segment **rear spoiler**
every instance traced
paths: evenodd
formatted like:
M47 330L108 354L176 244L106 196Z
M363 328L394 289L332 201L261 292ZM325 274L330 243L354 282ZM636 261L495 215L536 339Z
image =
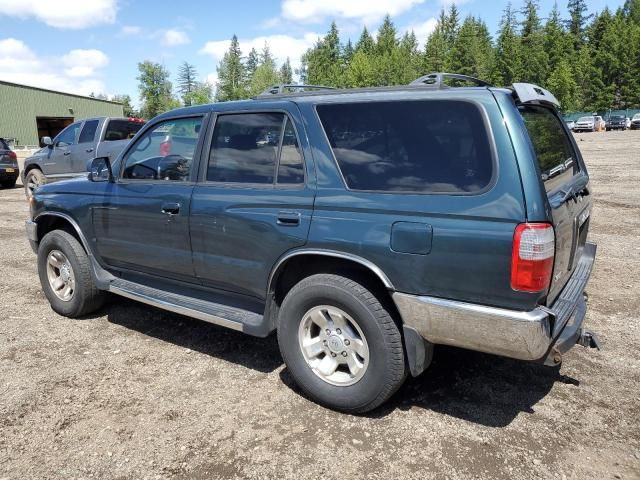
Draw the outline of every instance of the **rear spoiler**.
M552 93L542 87L528 83L514 83L512 87L516 96L520 103L525 104L540 104L544 103L553 105L557 108L560 108L560 103Z

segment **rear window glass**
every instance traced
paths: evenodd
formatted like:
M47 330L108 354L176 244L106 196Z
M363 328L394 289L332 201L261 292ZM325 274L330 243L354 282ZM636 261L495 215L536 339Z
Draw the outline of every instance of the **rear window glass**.
M482 114L477 106L469 102L455 101L416 101L375 102L319 105L317 110L339 166L349 188L357 190L428 193L463 193L480 191L490 184L493 172L492 154Z
M534 106L528 106L519 108L533 145L541 172L541 176L547 192L555 190L570 180L578 171L578 166L570 140L557 116L549 108Z
M0 138L0 149L2 149L9 150L10 148L6 141L2 138Z
M131 139L141 129L144 124L143 122L134 122L122 119L124 120L110 120L107 126L104 138L104 141L114 141Z

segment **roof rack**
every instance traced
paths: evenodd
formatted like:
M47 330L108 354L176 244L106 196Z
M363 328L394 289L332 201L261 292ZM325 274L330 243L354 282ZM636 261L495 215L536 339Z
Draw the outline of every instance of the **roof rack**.
M422 86L427 85L442 89L450 87L444 83L444 80L451 79L473 83L480 87L487 87L491 86L489 83L471 76L456 74L439 72L435 72L420 77L410 83L409 85L416 86Z
M275 85L268 88L255 98L261 98L268 97L274 95L279 95L289 93L294 91L317 90L333 90L336 88L334 87L318 85L294 84L278 84L280 85Z

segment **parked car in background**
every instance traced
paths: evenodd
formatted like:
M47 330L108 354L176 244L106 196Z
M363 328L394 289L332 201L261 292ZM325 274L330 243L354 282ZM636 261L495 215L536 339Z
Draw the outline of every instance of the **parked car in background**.
M273 88L253 100L196 106L166 112L150 121L113 163L107 157L94 158L87 179L41 186L33 193L26 230L37 259L41 287L55 312L68 317L82 317L101 307L109 292L259 337L277 333L279 348L290 375L306 394L325 406L352 413L365 412L383 404L410 375L417 376L431 364L435 344L445 344L557 367L564 353L577 344L597 348L595 336L583 328L586 310L584 291L595 259L596 245L587 241L593 199L587 169L574 138L566 131L553 93L535 85L518 83L510 89L493 87L477 79L441 73L424 76L407 86L283 93L284 86ZM476 87L448 88L444 78L467 78Z
M626 117L623 115L610 115L606 121L606 131L617 130L623 130L623 131L627 129L626 121Z
M19 170L16 152L12 151L6 140L0 137L0 185L5 188L12 188L14 187L19 176Z
M567 126L568 129L572 131L575 129L575 121L571 120L566 120L565 122Z
M574 131L577 132L592 132L603 131L605 128L605 122L601 116L584 116L579 118L575 124Z
M49 137L44 137L40 140L45 146L24 161L23 182L27 197L31 196L35 188L45 183L87 175L87 162L98 156L106 156L114 160L144 124L142 119L97 117L74 122L58 134L53 140Z
M630 125L630 129L633 130L640 129L640 113L636 114L632 117Z

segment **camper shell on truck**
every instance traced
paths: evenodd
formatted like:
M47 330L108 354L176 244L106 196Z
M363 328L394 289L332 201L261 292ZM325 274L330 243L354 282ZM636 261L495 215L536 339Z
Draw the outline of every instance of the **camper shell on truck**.
M499 89L467 76L437 73L423 76L408 86L346 90L294 85L275 86L255 99L184 108L162 114L146 124L116 160L95 158L88 179L45 185L34 192L26 232L37 255L41 284L54 310L71 318L86 315L104 303L106 291L263 338L277 331L281 354L293 378L311 398L334 409L362 413L381 405L399 388L407 375L418 375L428 367L437 343L557 366L572 346L598 347L596 336L585 329L586 289L597 247L587 239L593 200L587 170L575 141L557 111L558 102L548 90L527 83Z

